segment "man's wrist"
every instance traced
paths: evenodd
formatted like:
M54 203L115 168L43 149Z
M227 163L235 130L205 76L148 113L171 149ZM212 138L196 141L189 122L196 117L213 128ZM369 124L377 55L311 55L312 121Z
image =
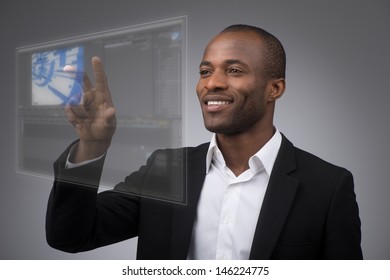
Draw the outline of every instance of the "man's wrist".
M72 149L68 158L68 161L73 164L77 164L95 159L100 158L106 153L110 145L110 142L87 141L84 141L80 140Z
M83 161L78 163L74 163L70 161L72 153L74 153L75 147L76 149L77 144L73 145L75 146L72 146L68 154L67 159L65 164L65 168L68 169L79 167L85 165L99 160L105 156L105 153L95 158L88 160Z

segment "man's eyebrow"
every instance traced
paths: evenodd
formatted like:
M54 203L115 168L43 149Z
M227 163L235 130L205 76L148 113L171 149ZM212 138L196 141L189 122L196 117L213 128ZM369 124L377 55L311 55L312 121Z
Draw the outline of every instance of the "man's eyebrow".
M233 64L237 64L246 65L245 63L240 60L234 59L231 59L224 61L224 64L229 65ZM203 61L200 63L200 67L203 66L212 66L212 63L209 61Z
M246 65L245 63L240 60L232 59L228 60L227 61L226 59L225 64L229 65L233 64L237 64Z
M202 61L199 66L199 67L204 66L211 66L212 65L211 62L207 61Z

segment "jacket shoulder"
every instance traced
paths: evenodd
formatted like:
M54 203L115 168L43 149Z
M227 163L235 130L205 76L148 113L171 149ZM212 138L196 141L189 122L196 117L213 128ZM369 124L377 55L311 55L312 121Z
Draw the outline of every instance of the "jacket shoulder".
M182 160L187 159L191 159L195 157L205 157L207 153L209 145L209 142L205 143L204 143L197 146L190 146L177 148L173 148L159 149L153 152L150 157L148 161L152 160L153 162L156 158L163 156L174 156L181 158Z
M346 168L338 166L315 155L299 148L294 145L283 135L282 145L281 146L275 167L283 172L290 173L293 177L297 177L299 179L329 182L329 180L337 180L346 175L352 177L352 174Z
M296 147L294 147L295 155L296 159L297 169L298 170L302 169L307 170L315 174L321 173L322 174L338 174L338 175L346 173L350 173L346 168L336 165L313 154L309 152Z

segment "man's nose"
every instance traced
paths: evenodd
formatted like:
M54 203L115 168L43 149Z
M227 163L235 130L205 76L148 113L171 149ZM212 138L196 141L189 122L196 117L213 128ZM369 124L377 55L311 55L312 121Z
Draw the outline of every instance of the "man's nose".
M227 84L226 75L222 74L224 73L214 72L213 74L208 77L205 87L208 89L206 90L212 91L223 90L227 88Z

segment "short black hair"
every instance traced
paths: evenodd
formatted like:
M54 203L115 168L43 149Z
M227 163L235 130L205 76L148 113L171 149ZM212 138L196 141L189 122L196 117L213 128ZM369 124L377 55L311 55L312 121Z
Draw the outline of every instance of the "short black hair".
M266 74L268 78L285 78L286 60L286 56L284 48L281 42L273 35L265 30L261 28L249 25L241 24L236 24L228 27L224 29L221 33L234 32L253 32L257 34L261 38L263 43L265 47L264 51L264 55L266 62L265 68Z

